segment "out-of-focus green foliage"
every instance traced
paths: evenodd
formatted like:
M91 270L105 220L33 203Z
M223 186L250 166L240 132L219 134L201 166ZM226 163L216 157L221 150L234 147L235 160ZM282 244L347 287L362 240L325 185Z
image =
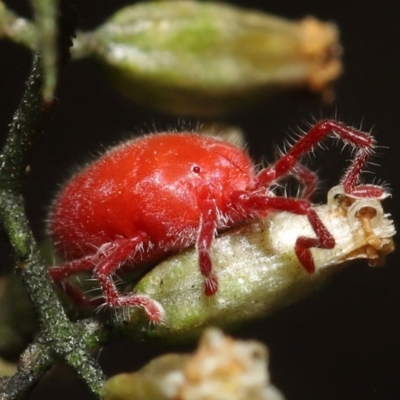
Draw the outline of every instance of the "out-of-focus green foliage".
M340 75L342 68L340 58L341 48L338 42L338 31L334 24L321 22L311 17L298 21L291 21L260 12L241 9L228 4L189 0L145 2L122 8L94 32L78 33L72 50L74 59L92 56L99 61L117 90L133 101L151 108L181 115L194 115L204 117L215 117L241 110L278 89L301 86L317 92L322 92L327 100L331 97L330 83ZM33 0L36 26L31 22L14 14L0 1L0 35L42 53L43 67L45 71L44 88L44 100L50 101L55 85L56 63L56 14L54 0Z
M37 323L31 305L20 281L14 274L0 277L0 357L4 356L14 358L21 352L32 339L34 333L37 328Z

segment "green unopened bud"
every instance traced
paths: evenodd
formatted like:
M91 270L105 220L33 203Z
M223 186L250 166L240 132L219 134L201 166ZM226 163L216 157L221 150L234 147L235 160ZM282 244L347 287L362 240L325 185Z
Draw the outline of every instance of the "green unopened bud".
M194 339L207 325L231 328L253 319L269 315L276 310L292 303L320 287L328 277L338 270L338 265L351 260L362 258L368 259L370 265L382 264L384 255L393 250L392 237L395 233L393 223L383 211L379 201L370 199L362 200L342 199L336 200L337 191L332 188L327 205L313 207L335 240L335 247L329 250L313 248L312 253L317 273L309 274L300 263L294 251L296 239L301 236L316 237L306 216L294 215L288 212L272 213L266 218L219 236L214 242L211 254L214 271L219 280L219 291L211 298L203 294L204 280L199 271L197 251L190 249L174 256L157 266L143 278L136 287L136 292L147 295L164 306L165 316L164 323L150 326L141 309L133 309L130 318L131 335L140 340L161 339L165 342L180 342ZM124 320L117 320L119 325Z
M293 86L305 86L314 91L323 91L331 81L337 78L341 73L340 51L336 26L328 23L322 23L311 17L295 22L254 11L249 11L220 3L185 1L141 3L121 9L96 31L81 35L76 47L76 57L90 53L101 62L118 91L138 103L172 113L208 116L215 116L243 108L243 99L247 105L272 89Z

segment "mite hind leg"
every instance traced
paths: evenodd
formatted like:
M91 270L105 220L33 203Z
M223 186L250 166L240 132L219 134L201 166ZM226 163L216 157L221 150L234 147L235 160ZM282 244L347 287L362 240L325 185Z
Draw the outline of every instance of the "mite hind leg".
M55 283L64 290L77 302L80 304L98 305L105 304L113 308L120 307L135 306L143 309L150 321L157 323L162 321L164 311L162 306L156 301L145 295L132 294L128 295L121 295L118 291L112 277L121 265L130 258L134 258L136 253L145 245L149 242L144 234L128 239L119 239L105 244L100 247L95 254L76 260L67 263L59 267L52 267L49 271L50 275ZM67 277L80 272L91 272L99 282L104 298L105 299L89 299L78 289L69 283L65 281Z

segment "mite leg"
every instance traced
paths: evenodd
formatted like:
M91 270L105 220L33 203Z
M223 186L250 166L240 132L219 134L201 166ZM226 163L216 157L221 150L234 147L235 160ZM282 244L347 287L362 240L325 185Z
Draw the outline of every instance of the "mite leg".
M69 283L65 279L72 275L82 272L92 273L98 260L97 253L86 257L68 262L61 266L51 266L48 271L52 281L74 301L77 305L96 305L96 300L87 298L83 292Z
M104 296L106 304L111 307L136 306L143 308L146 314L151 321L156 323L161 322L163 315L163 308L159 303L144 295L136 295L120 296L112 279L112 274L120 267L121 263L134 256L136 251L148 241L142 234L137 237L132 239L120 239L106 244L100 247L96 253L81 259L75 260L58 267L53 267L49 269L49 273L55 284L65 291L76 303L83 305L100 305L105 301L101 299L88 299L81 291L65 281L67 277L80 272L92 272L99 282Z
M147 316L151 322L158 323L162 321L164 316L164 310L161 304L145 295L133 294L123 296L119 294L111 275L117 270L124 261L131 257L135 257L135 253L141 249L139 248L148 242L146 235L140 235L135 238L127 239L120 239L103 246L98 250L104 252L102 258L93 271L99 282L107 305L111 307L118 307L135 306L143 308Z
M317 123L271 166L264 169L257 176L258 182L256 187L267 187L276 181L285 177L291 174L295 171L301 157L311 151L328 136L331 136L339 139L353 147L356 151L353 161L347 170L341 182L346 194L362 198L381 198L386 194L382 187L374 185L358 185L362 170L375 147L375 140L371 135L347 126L335 120L325 120Z
M298 163L293 167L291 174L303 185L303 189L301 193L300 197L305 199L309 199L317 187L318 179L317 175L312 171L302 164Z
M86 271L90 272L93 271L97 258L97 254L96 254L68 262L61 266L53 266L49 268L49 273L52 279L56 283L61 282L68 277L77 273Z
M294 214L307 216L308 219L315 233L316 238L300 237L296 240L295 247L295 252L301 264L308 273L315 273L315 264L310 249L313 248L332 249L335 245L335 240L323 223L317 214L312 208L310 202L306 200L294 198L270 197L252 196L244 192L235 192L233 201L245 209L261 212L269 211L286 211Z
M201 218L198 237L196 243L199 259L199 264L200 270L205 279L204 292L208 297L214 295L218 289L218 280L216 275L212 271L212 264L209 252L212 242L216 234L216 221L217 217L215 205L212 200L205 200L200 204L201 212Z

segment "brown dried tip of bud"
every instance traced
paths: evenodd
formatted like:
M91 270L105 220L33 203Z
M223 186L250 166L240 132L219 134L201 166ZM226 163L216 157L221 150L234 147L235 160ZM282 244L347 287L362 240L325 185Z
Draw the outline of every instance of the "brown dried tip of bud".
M313 17L305 17L300 23L300 39L299 43L300 47L300 53L304 55L309 61L310 69L310 73L308 81L308 86L311 91L317 92L321 92L327 101L332 100L333 93L329 85L333 81L342 73L342 65L340 58L343 49L339 43L339 32L336 25L331 23L323 23Z

